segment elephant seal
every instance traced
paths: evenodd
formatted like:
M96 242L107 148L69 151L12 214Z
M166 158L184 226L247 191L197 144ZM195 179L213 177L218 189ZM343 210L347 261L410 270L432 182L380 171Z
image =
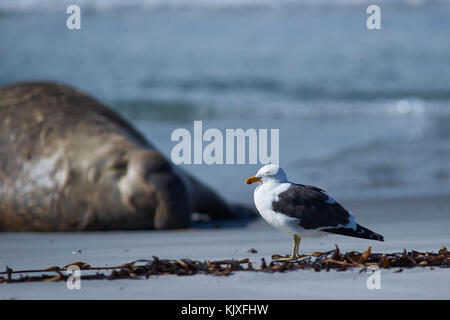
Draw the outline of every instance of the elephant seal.
M204 213L215 219L224 219L237 217L235 211L213 191L180 169L175 167L144 138L136 129L120 116L93 98L66 85L43 82L24 82L10 85L0 88L0 231L56 231L157 229L184 228L189 226L192 212Z

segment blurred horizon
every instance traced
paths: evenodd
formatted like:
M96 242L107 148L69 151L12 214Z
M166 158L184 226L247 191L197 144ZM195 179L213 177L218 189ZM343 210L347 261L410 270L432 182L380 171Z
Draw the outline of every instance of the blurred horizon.
M26 13L59 12L61 9L73 4L78 5L89 13L105 13L116 12L120 13L133 12L181 11L185 12L190 10L195 11L232 11L287 10L317 8L321 9L328 8L347 8L364 6L368 6L373 4L385 7L390 6L400 6L405 9L422 7L424 6L449 4L448 0L378 0L375 2L371 0L3 0L0 4L0 12L7 13Z

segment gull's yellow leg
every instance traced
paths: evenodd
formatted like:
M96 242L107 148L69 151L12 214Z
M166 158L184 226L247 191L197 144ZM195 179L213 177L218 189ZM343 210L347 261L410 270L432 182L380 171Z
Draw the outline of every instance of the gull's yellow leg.
M301 238L300 236L295 234L293 238L293 247L292 254L289 256L283 256L275 254L276 255L272 255L272 259L274 260L281 261L286 261L295 260L299 258L298 251Z

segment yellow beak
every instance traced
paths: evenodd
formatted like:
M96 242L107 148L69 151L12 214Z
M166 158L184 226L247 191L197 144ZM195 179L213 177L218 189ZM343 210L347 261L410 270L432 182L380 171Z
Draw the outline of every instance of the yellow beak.
M254 176L251 177L247 178L245 182L247 184L252 184L256 182L260 182L261 180L262 179Z

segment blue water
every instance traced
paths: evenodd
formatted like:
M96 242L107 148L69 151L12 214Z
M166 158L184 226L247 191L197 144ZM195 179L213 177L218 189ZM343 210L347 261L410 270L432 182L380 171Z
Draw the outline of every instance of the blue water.
M365 25L367 4L320 5L302 4L309 1L290 1L296 5L273 8L270 1L235 1L239 5L228 7L222 0L205 9L206 2L198 1L189 7L180 0L178 5L154 8L155 1L131 1L127 7L123 2L79 1L82 11L82 30L70 31L65 26L65 2L51 1L52 5L35 5L44 2L20 0L0 3L0 85L23 80L56 80L78 87L110 105L130 120L159 148L168 156L174 143L169 140L172 130L181 127L192 130L194 120L203 120L204 128L280 128L280 162L291 180L323 187L338 197L360 197L411 194L448 193L450 189L450 5L436 1L396 1L394 5L382 4L382 30L369 31ZM223 188L225 197L235 200L251 202L251 188L243 184L244 178L254 173L260 165L190 165L185 168L217 188Z

